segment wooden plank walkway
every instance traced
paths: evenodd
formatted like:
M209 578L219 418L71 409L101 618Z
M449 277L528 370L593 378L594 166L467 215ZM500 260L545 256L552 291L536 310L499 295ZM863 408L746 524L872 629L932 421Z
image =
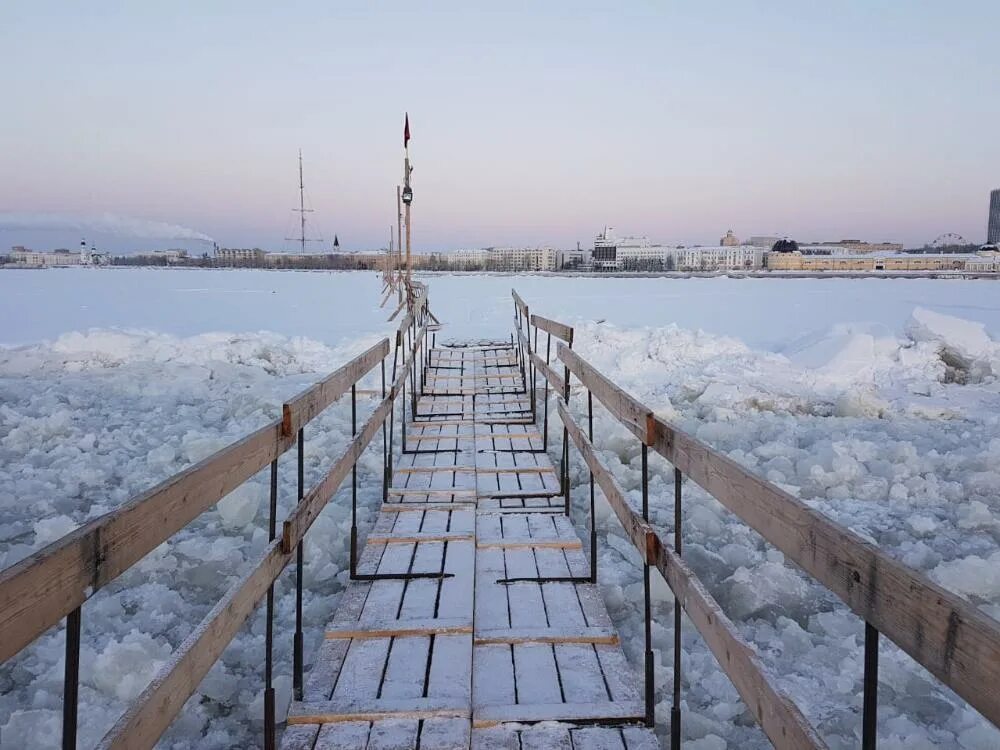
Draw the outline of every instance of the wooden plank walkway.
M644 705L639 679L629 667L597 587L589 582L589 564L563 505L559 477L544 450L512 345L504 341L434 349L430 352L415 421L407 423L405 451L395 465L388 494L359 557L357 579L347 587L304 689L303 701L292 703L282 745L287 750L419 748L423 750L534 748L649 750L658 746L652 731L643 727Z

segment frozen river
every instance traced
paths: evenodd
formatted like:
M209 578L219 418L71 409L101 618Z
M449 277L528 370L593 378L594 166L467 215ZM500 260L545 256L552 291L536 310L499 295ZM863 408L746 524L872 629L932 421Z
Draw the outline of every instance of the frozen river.
M1000 284L989 280L642 278L428 275L431 307L453 337L510 335L514 286L535 312L576 325L574 348L603 372L662 415L871 541L1000 619ZM0 569L11 564L280 414L280 402L391 330L376 274L236 270L66 269L0 272L0 385ZM862 672L864 625L837 600L791 566L716 501L690 483L684 493L685 558L834 750L856 748ZM220 595L261 554L266 542L267 481L261 475L205 513L84 605L81 676L81 746L93 746ZM189 702L160 745L176 750L257 747L262 706L263 612L259 608ZM880 652L880 747L991 749L1000 747L1000 733L887 643ZM58 748L64 636L56 628L0 668L0 746ZM756 749L769 746L702 641L684 627L684 747ZM351 502L341 491L321 514L306 540L305 595L307 658L312 658L346 579ZM642 664L642 575L624 533L603 500L597 507L602 592L633 665ZM307 487L317 482L350 439L350 407L342 402L329 408L311 427L304 458ZM640 492L638 444L598 408L595 433L598 450L634 501ZM673 634L670 595L661 583L655 594L658 715L667 715ZM650 464L650 518L666 536L672 531L672 469L654 457ZM380 500L381 462L376 449L359 465L360 525L366 530ZM291 638L275 642L279 714L290 699ZM277 632L290 633L295 594L286 573L276 590ZM295 465L284 458L279 471L280 516L295 503ZM570 470L574 504L585 503L586 474L574 452ZM582 415L582 394L576 393L570 408Z
M897 334L916 306L984 323L995 338L1000 336L1000 285L990 280L878 279L587 278L567 276L429 275L431 305L451 336L508 334L512 310L510 290L514 286L537 313L569 321L604 320L622 327L669 325L739 338L753 348L778 351L801 336L823 332L835 324L849 322L880 323ZM289 336L302 336L335 346L355 336L386 331L388 311L378 308L380 284L375 273L280 272L252 270L54 269L0 271L0 345L14 345L55 338L68 331L115 327L136 328L184 336L217 331L244 333L266 330Z

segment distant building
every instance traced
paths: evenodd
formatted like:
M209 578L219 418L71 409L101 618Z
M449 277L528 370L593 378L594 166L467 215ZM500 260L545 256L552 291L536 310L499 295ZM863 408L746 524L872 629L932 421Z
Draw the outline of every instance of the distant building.
M833 250L853 254L875 253L884 254L892 254L901 253L904 248L903 244L890 242L872 243L855 239L845 239L833 242L814 243L818 246L830 247Z
M10 264L16 266L39 268L46 267L54 267L77 266L81 264L81 257L79 253L63 250L59 250L51 252L34 251L20 246L13 246L9 254Z
M720 246L727 247L734 247L740 245L740 241L734 234L732 229L729 229L724 237L720 241Z
M751 236L749 240L748 244L755 247L760 247L769 250L779 241L784 238L780 236Z
M677 264L678 270L687 271L755 270L763 267L764 252L763 248L746 245L739 246L699 247L684 248L680 250Z
M768 254L766 262L768 269L774 271L821 271L860 272L891 271L922 271L929 272L952 271L994 272L999 268L996 255L991 253L975 254L888 254L868 253L857 255L805 255L799 252L783 253L772 252Z
M266 263L266 252L259 248L217 248L215 252L216 259L218 266L235 267L263 267Z
M987 244L994 245L1000 244L1000 189L991 190L988 224L987 239Z
M493 271L515 272L520 271L555 271L562 267L562 252L550 247L526 248L504 247L485 248L486 256L486 269Z
M613 227L607 227L596 236L591 261L593 269L597 271L652 271L675 270L678 254L677 249L657 244L652 244L646 236L617 237Z

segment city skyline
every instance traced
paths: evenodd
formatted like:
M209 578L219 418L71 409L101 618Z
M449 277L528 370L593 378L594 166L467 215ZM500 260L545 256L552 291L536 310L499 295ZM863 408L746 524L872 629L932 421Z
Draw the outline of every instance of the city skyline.
M961 3L947 7L873 7L858 2L832 8L707 6L665 9L648 5L556 4L530 11L436 4L433 11L395 3L379 14L360 3L331 8L310 1L280 11L255 2L178 14L174 6L155 2L131 9L81 8L66 1L0 8L0 41L12 59L31 61L9 76L10 107L0 125L4 148L0 156L0 245L75 246L84 235L113 251L171 245L167 237L80 230L66 225L110 215L190 228L228 246L284 247L297 198L296 154L302 147L315 227L329 244L336 233L347 248L384 246L395 217L395 186L401 176L403 111L410 110L414 169L413 237L416 251L497 245L586 245L604 222L671 244L709 243L733 227L738 236L775 233L812 239L858 238L920 246L949 231L982 243L990 190L999 185L1000 144L990 135L1000 104L990 93L1000 67L991 30L1000 27L1000 8L991 3ZM23 219L46 216L60 227L42 230Z

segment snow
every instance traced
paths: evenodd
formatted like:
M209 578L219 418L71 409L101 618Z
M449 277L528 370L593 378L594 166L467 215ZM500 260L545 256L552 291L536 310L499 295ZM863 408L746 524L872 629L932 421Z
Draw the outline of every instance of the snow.
M511 317L510 287L516 286L534 312L576 324L575 349L661 415L973 602L993 618L1000 615L1000 384L997 379L1000 312L993 282L904 280L604 279L430 275L432 310L448 324L443 336L507 334ZM281 401L364 349L389 329L373 274L71 269L66 271L0 272L0 311L8 322L0 351L0 567L5 567L277 416ZM864 624L701 489L684 483L684 557L834 749L858 746ZM81 746L94 745L163 661L267 544L267 471L193 522L84 605L81 663ZM160 744L171 749L257 747L262 713L264 618L260 608L215 665ZM883 639L880 747L999 747L1000 732ZM55 629L0 668L0 745L57 748L61 718L63 634ZM685 747L768 746L710 653L685 620L682 642ZM350 497L340 492L307 535L305 579L306 656L311 659L346 579ZM606 503L598 501L601 588L634 666L642 662L642 587L637 555ZM350 439L350 404L337 404L306 430L306 483L312 486ZM638 506L640 453L637 441L597 406L594 429L602 456ZM654 573L657 715L668 720L673 632L671 593ZM289 700L294 593L290 571L276 587L276 684L282 705ZM672 533L673 469L655 455L650 459L652 520L666 536ZM360 524L367 529L380 498L381 458L376 444L359 465ZM295 460L290 453L279 462L279 519L295 502ZM574 450L571 468L575 521L586 524L586 474ZM552 442L558 451L561 430L553 419ZM578 396L570 407L579 417L585 407ZM375 404L362 398L360 418Z

